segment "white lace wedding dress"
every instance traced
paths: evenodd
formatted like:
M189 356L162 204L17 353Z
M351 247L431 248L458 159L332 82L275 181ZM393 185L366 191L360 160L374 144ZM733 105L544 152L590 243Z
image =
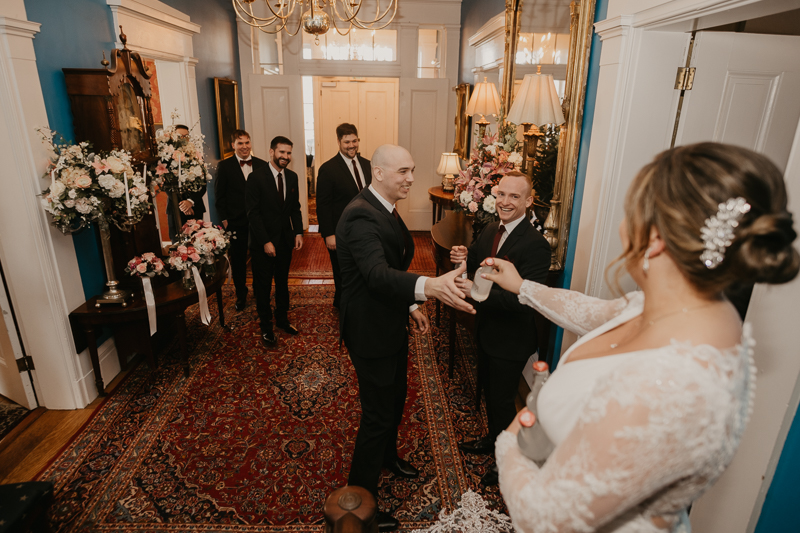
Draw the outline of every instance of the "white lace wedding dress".
M690 530L685 509L718 478L732 459L740 441L752 403L755 374L752 362L752 340L746 324L741 344L723 351L707 345L694 346L675 341L667 347L569 362L570 353L581 344L641 314L645 297L640 291L610 302L525 281L521 290L520 301L536 309L558 325L583 336L562 358L558 368L542 388L538 402L540 424L557 447L541 469L521 454L516 436L504 431L497 439L496 452L502 494L517 532L677 532Z

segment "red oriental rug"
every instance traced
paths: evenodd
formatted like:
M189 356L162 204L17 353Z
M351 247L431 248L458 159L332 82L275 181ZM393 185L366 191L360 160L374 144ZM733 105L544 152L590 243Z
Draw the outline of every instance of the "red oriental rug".
M314 279L332 279L330 259L324 240L320 234L305 232L303 248L299 251L293 252L290 270L290 277ZM415 246L415 255L409 268L410 272L431 276L435 275L436 268L433 243L429 232L412 232Z
M192 370L188 378L183 376L175 342L159 357L160 365L153 373L144 363L134 369L60 455L37 479L55 482L55 499L49 518L55 532L134 531L323 532L322 503L333 490L345 484L360 413L355 374L347 354L339 349L336 311L331 308L332 285L291 286L291 319L302 332L293 338L279 331L278 347L268 350L262 347L254 304L235 314L232 288L225 286L226 315L231 330L222 329L215 320L209 327L200 323L196 307L187 310ZM474 411L475 349L468 337L459 331L459 351L453 380L447 380L447 322L410 340L409 390L399 452L422 470L419 479L405 480L386 472L381 482L380 507L394 512L405 531L429 525L442 509L453 510L466 489L478 490L494 509L504 510L497 488L482 489L478 481L492 459L460 454L457 443L485 432L485 416ZM212 316L217 314L216 304L210 304Z

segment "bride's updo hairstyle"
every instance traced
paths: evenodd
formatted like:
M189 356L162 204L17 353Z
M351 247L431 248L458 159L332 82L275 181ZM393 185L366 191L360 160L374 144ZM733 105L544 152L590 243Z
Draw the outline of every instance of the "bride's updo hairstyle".
M751 150L726 144L705 142L676 148L662 152L638 173L626 195L625 210L630 244L619 259L629 268L637 268L649 245L650 228L655 226L665 243L667 251L688 281L704 294L716 294L739 282L786 283L796 276L800 267L800 256L792 245L797 235L793 228L792 215L787 209L787 195L782 174L768 158ZM750 206L749 212L743 213L734 229L732 243L723 249L724 259L712 269L701 259L705 247L701 231L707 219L717 216L720 204L742 197Z

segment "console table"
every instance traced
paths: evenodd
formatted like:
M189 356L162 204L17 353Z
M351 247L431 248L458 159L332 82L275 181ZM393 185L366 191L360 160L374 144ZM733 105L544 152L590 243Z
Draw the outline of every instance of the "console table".
M440 184L439 186L430 187L428 191L430 200L433 204L432 215L432 226L442 219L445 209L452 209L454 196L453 192L445 192Z
M90 354L99 396L105 396L104 383L101 374L97 344L98 333L106 325L112 329L121 369L127 369L129 357L134 353L143 353L152 369L156 364L149 328L149 322L145 299L140 288L133 296L126 307L116 306L95 307L96 297L92 298L70 313L69 317L78 353L88 346ZM182 287L180 278L170 284L153 289L157 318L175 318L184 372L188 377L190 369L186 341L185 309L199 301L197 289L187 290ZM220 326L225 327L222 293L222 287L227 275L227 263L221 260L217 265L216 274L210 279L204 278L206 294L216 293L219 312Z

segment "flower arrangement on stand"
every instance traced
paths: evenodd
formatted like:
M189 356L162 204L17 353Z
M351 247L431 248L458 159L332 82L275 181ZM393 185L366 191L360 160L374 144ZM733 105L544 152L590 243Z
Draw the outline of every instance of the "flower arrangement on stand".
M463 211L469 216L473 216L473 228L476 235L485 226L498 218L496 207L496 187L500 179L510 170L519 170L523 160L516 134L516 125L504 122L499 128L497 134L478 137L467 166L455 181L455 211Z
M209 277L213 277L216 272L216 261L228 251L230 245L231 233L218 226L199 220L190 220L181 228L181 240L193 246L201 258L200 262L203 266L204 273Z
M171 268L177 271L184 272L184 276L182 280L183 287L188 290L194 289L196 285L192 272L192 268L202 263L202 259L195 247L187 243L179 243L170 249L170 255L168 262Z
M51 166L44 177L50 179L50 186L43 191L42 206L51 216L53 225L66 234L79 231L93 222L104 224L110 221L126 232L152 210L144 176L133 168L130 153L121 149L108 152L93 152L91 144L84 142L72 145L54 140L54 131L39 129L44 141L52 148L54 155Z
M156 333L157 327L157 319L154 295L150 278L160 275L168 276L169 274L162 260L153 253L149 252L133 257L128 263L124 271L132 276L140 278L142 283L148 315L151 336Z

